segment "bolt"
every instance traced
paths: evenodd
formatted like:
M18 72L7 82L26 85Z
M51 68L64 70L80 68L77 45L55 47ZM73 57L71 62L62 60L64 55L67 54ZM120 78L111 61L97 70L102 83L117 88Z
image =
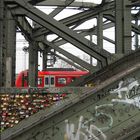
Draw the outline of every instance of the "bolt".
M131 120L131 122L136 122L133 120Z
M126 131L126 128L123 128L123 131Z
M114 131L111 131L111 133L114 133Z

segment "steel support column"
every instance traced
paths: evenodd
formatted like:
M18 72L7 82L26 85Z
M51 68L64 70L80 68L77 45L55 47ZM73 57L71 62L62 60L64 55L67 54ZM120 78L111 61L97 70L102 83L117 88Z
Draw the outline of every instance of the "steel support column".
M116 46L116 53L119 54L124 54L130 52L131 48L131 7L127 7L128 4L129 6L131 2L128 0L116 0L115 3L116 8L115 15L116 20L115 23L116 21L115 30Z
M138 35L139 34L135 33L135 49L138 49L139 47L139 42ZM136 18L135 23L138 27L138 19L137 20Z
M29 43L29 86L32 87L36 87L37 86L37 82L38 70L38 52L36 44L37 43L33 41Z
M124 0L124 6L123 4L124 8L124 49L125 53L127 53L131 52L132 48L131 47L131 41L132 43L131 39L132 41L131 32L132 28L131 23L131 17L132 19L131 12L131 7L129 7L127 6L131 4L131 1L129 0Z
M99 13L97 19L97 46L101 49L103 49L103 14L101 13ZM97 67L100 68L101 68L101 65L98 61L97 63Z
M45 49L43 52L43 57L42 66L43 70L46 70L47 68L47 51Z
M10 87L15 85L15 70L16 54L16 24L15 19L12 15L9 9L7 7L6 10L6 40L5 38L6 44L6 73L5 71L6 75L6 81L5 85L6 87Z
M4 27L3 29L4 23L4 5L3 0L1 0L0 3L0 87L4 86L3 79L4 74L3 76L4 72L3 74L4 70L3 72L4 67L3 65L4 59L3 61L4 54L3 49L4 51Z
M97 18L97 46L103 49L103 14L101 13L100 12Z
M93 64L93 60L91 55L90 57L90 62L91 66ZM92 38L92 34L90 34L89 37L90 37L90 41L93 42Z

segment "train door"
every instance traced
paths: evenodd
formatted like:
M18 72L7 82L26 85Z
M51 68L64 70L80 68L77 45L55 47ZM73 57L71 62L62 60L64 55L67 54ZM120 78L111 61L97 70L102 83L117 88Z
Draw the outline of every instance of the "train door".
M55 87L55 77L53 76L45 76L44 79L44 87Z

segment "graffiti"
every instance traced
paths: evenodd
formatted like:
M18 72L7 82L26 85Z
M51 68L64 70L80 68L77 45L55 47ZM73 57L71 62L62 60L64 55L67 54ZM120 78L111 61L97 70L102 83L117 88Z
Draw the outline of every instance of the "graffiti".
M140 86L139 81L133 78L129 78L124 81L120 81L117 88L115 89L110 90L109 93L113 95L117 94L116 98L113 97L110 101L110 103L98 105L94 107L94 113L91 113L95 116L87 120L82 116L80 116L79 120L77 125L76 125L73 123L71 123L67 120L65 121L66 125L64 140L107 140L106 134L102 133L112 128L113 124L113 114L116 115L125 114L127 111L127 114L130 110L131 108L132 110L135 108L140 108ZM100 127L100 128L95 125L95 122L99 122L101 120L103 121L101 121L104 127ZM122 108L122 105L119 109L119 104L124 104L128 105Z
M80 116L78 126L78 128L76 129L74 124L73 123L69 123L69 121L67 120L65 120L66 126L66 133L64 137L64 140L106 140L106 136L99 128L92 124L88 125L90 126L86 125L87 123L88 122L84 122L84 117L82 116Z
M118 88L111 91L109 92L112 94L117 94L119 99L112 99L111 103L112 102L115 103L116 101L116 103L131 104L139 108L140 108L140 96L137 95L140 95L140 85L138 81L133 79L130 79L126 81L120 81L118 85Z
M112 109L113 108L113 104L102 104L104 105L95 106L95 112L96 110L95 117L103 116L101 117L106 117L106 123L108 119L109 121L108 120L109 124L105 127L99 128L102 130L106 130L110 129L111 126L112 128L113 123L113 119L111 115L106 113L104 113L109 111L104 110L106 111L104 112L100 111L98 110L103 108L103 109L107 108L111 108Z

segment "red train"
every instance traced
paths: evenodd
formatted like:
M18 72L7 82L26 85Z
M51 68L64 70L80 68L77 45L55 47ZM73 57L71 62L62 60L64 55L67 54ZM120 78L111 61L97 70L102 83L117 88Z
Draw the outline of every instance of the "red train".
M38 87L62 87L67 85L77 78L84 75L88 74L88 72L86 71L77 71L69 69L66 70L62 69L57 71L52 69L53 70L43 71L38 71ZM16 87L28 87L28 70L26 70L21 72L20 72L17 77L16 80Z

